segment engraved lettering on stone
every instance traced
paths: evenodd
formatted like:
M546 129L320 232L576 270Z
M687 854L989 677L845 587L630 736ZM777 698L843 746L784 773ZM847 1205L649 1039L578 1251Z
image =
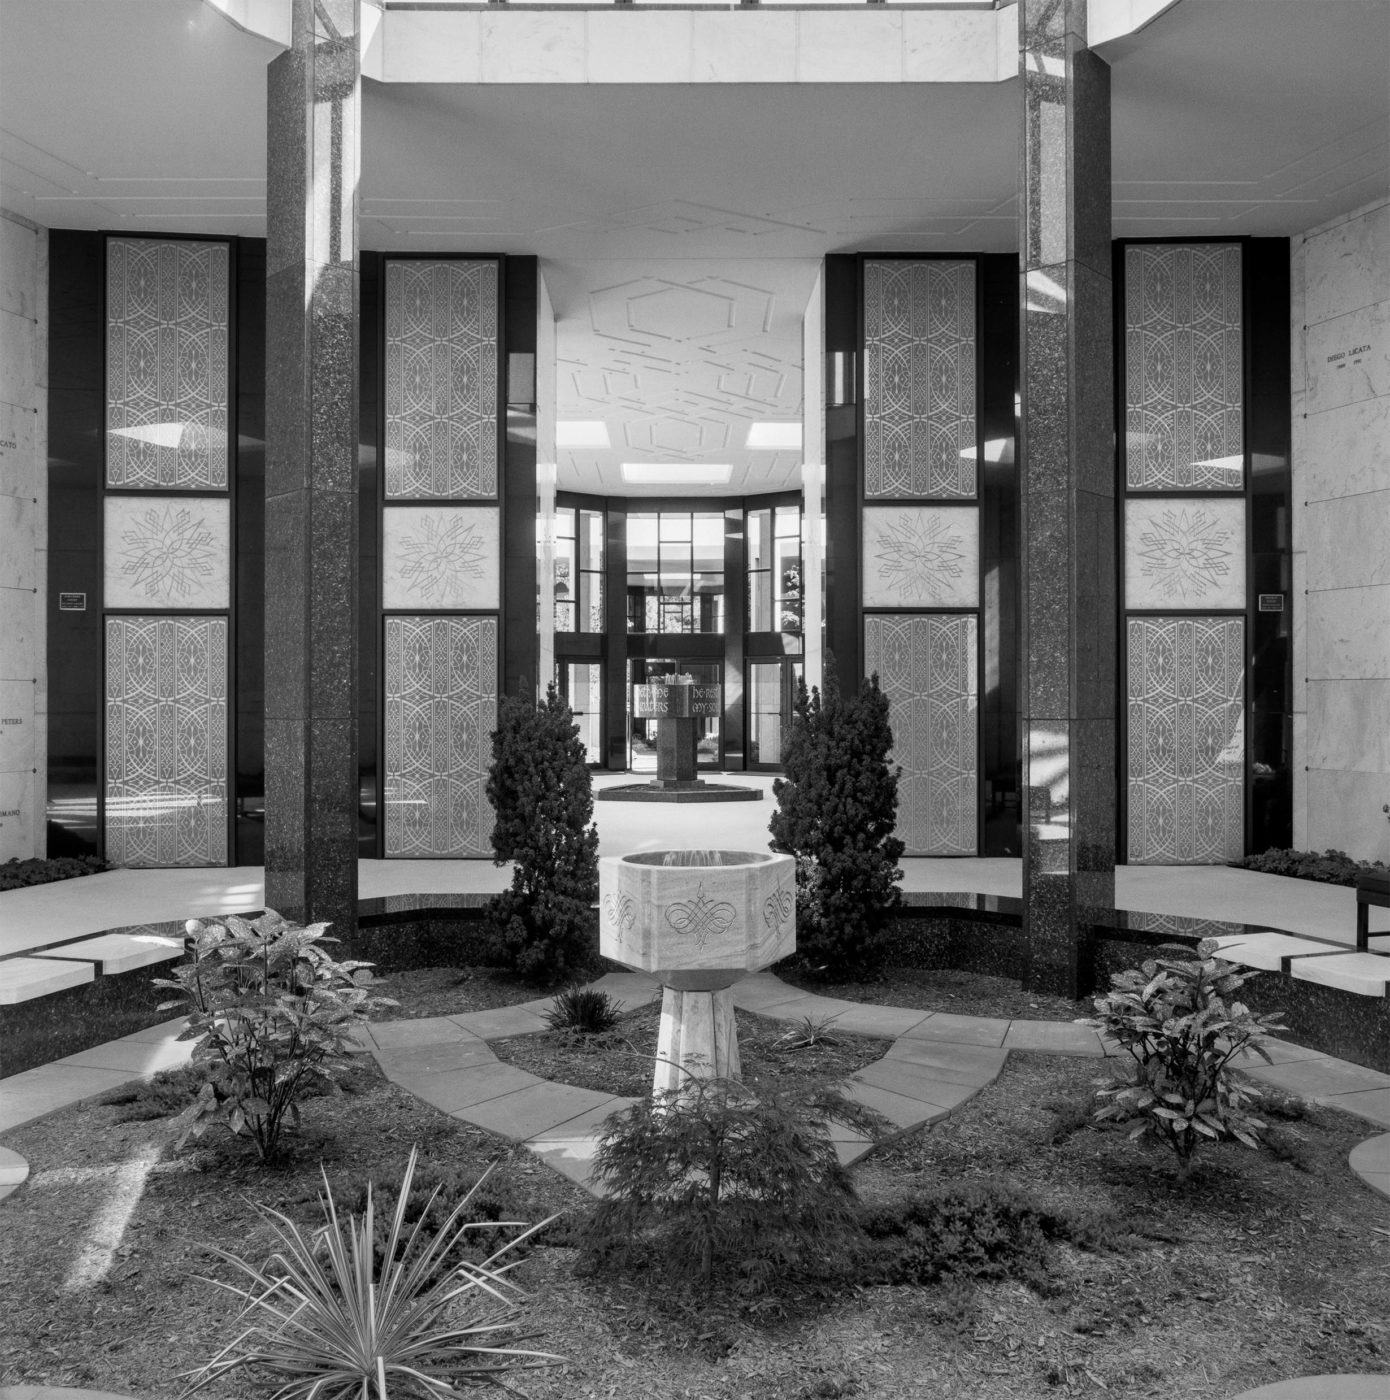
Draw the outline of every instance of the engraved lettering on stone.
M677 933L694 939L698 950L703 951L710 936L721 936L731 927L738 914L733 905L723 901L712 901L705 893L702 884L693 900L673 902L667 909L665 915L667 923Z

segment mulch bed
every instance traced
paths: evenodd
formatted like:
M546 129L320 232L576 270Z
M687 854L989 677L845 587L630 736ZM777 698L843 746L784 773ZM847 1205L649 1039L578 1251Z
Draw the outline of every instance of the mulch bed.
M495 1041L491 1047L499 1058L540 1077L617 1095L639 1096L651 1091L660 1019L659 1002L626 1013L613 1031L587 1036L550 1032ZM790 1089L810 1078L835 1083L883 1057L892 1041L817 1029L815 1043L807 1044L796 1023L781 1022L741 1010L735 1012L743 1082L753 1088Z
M1168 1158L1119 1132L1084 1125L1098 1062L1013 1053L1000 1079L933 1130L884 1145L854 1172L862 1197L885 1202L940 1183L999 1180L1112 1223L1114 1248L1092 1252L1054 1245L1045 1290L1013 1281L781 1291L752 1303L724 1293L706 1301L616 1274L581 1279L563 1226L522 1265L540 1344L568 1357L565 1369L521 1377L516 1388L536 1400L612 1397L616 1400L804 1400L856 1396L888 1400L1111 1395L1216 1400L1273 1380L1301 1374L1390 1370L1390 1204L1353 1177L1345 1156L1370 1126L1330 1110L1280 1106L1272 1150L1209 1146L1192 1180L1178 1187ZM521 1219L587 1209L588 1197L523 1152L448 1118L386 1082L364 1058L343 1097L307 1101L293 1159L280 1170L262 1170L245 1144L211 1136L175 1152L164 1120L128 1121L143 1100L73 1108L3 1138L32 1164L32 1180L0 1207L0 1382L84 1386L170 1400L183 1388L178 1376L210 1358L233 1334L234 1305L189 1276L222 1269L202 1251L208 1243L259 1258L269 1239L249 1200L277 1205L302 1225L316 1224L320 1167L348 1199L366 1179L398 1180L411 1144L419 1142L425 1162L469 1175L498 1160L493 1189ZM113 1169L156 1150L159 1157L107 1262L86 1284L74 1278L110 1194ZM446 1000L499 995L495 978L410 975L420 996L398 1014L440 1014ZM206 1393L239 1399L255 1392L244 1376ZM905 988L890 982L881 1000L902 1005ZM535 995L517 984L511 1001Z

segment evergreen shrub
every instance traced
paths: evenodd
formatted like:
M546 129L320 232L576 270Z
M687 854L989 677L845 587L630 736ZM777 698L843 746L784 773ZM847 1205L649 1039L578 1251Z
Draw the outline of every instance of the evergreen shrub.
M490 901L486 908L495 958L541 986L571 979L594 963L597 951L591 909L598 897L597 830L593 823L592 781L572 713L552 684L543 703L515 696L502 699L498 728L492 736L492 762L485 790L495 816L492 840L497 864L514 861L511 887Z
M707 1290L718 1272L727 1270L742 1293L759 1294L788 1277L828 1277L843 1271L857 1238L855 1195L849 1172L839 1161L830 1135L831 1123L841 1122L871 1138L885 1125L876 1113L825 1087L760 1097L732 1079L694 1079L682 1088L644 1099L605 1120L595 1159L595 1177L607 1193L584 1226L583 1245L592 1267L644 1268L678 1286L693 1277Z
M831 974L862 970L877 959L888 918L900 903L902 841L895 836L899 770L888 763L892 740L888 701L874 676L863 682L855 695L842 696L830 667L824 692L799 685L793 719L783 751L785 778L773 781L778 807L770 822L773 849L796 857L798 954L804 961Z

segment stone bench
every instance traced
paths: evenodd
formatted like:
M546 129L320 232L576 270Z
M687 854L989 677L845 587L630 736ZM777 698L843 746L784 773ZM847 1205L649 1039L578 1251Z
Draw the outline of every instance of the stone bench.
M1358 874L1356 880L1357 919L1356 924L1356 947L1358 951L1367 951L1369 944L1369 911L1372 906L1390 908L1390 871L1384 872L1369 871Z

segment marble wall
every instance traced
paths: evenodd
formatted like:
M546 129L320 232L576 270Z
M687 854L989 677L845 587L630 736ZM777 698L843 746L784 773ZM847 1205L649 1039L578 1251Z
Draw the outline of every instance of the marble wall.
M46 749L47 459L47 231L5 211L0 211L0 861L45 855Z
M1294 612L1294 843L1301 848L1341 848L1360 858L1390 859L1390 673L1390 398L1390 203L1381 200L1292 240L1292 350L1294 591L1303 606Z

